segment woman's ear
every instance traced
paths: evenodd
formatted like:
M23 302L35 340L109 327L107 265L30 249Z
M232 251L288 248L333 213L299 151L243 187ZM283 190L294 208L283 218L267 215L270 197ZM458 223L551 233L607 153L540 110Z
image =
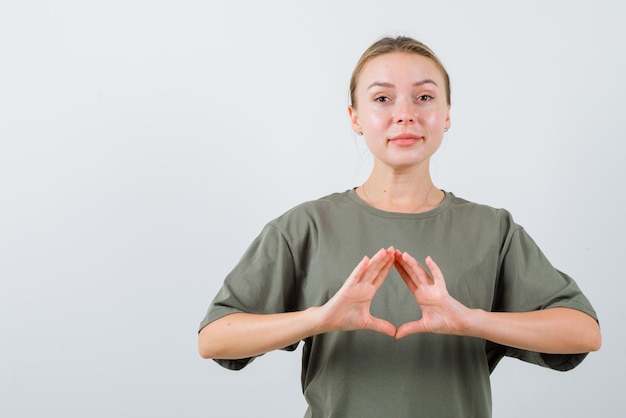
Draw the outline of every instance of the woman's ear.
M353 106L349 105L348 108L349 118L350 116L353 131L359 135L362 135L362 132L360 124L358 120L358 115L356 110Z

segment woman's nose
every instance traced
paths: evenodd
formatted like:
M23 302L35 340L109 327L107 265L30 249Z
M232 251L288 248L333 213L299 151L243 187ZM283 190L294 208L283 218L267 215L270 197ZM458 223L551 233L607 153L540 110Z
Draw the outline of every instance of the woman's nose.
M412 104L407 100L402 100L397 103L397 109L395 117L396 123L403 124L411 123L415 122L416 116Z

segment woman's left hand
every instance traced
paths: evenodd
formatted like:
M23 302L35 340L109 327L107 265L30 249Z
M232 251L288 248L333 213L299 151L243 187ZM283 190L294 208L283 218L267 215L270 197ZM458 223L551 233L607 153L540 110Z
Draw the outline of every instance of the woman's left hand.
M449 295L442 272L434 261L429 257L425 261L432 275L410 255L395 250L395 266L409 290L414 296L422 311L422 319L403 324L397 329L396 338L402 338L410 334L428 332L432 333L469 336L489 340L502 345L543 353L562 354L584 353L598 350L601 345L601 335L597 321L588 314L571 308L557 307L526 312L490 312L479 309L470 309Z
M395 257L395 266L410 292L413 294L422 311L422 318L402 325L397 329L396 338L402 338L411 334L425 332L443 334L464 335L469 326L468 319L471 310L450 296L447 290L443 274L435 262L430 257L426 258L426 264L432 273L432 275L414 258L410 255L396 250Z

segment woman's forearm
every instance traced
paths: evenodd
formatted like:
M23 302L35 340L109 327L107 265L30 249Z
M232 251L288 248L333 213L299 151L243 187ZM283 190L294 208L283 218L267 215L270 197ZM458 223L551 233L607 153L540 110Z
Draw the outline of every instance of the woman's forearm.
M199 333L198 346L199 353L203 358L222 359L237 359L250 357L286 347L323 331L319 325L318 308L311 308L304 311L264 315L243 313L235 313L221 318L205 326Z
M492 341L507 346L550 354L570 354L596 351L600 348L602 339L598 323L590 316L577 310L566 308L552 308L548 309L521 313L501 312L488 312L481 310L472 310L467 322L468 328L462 334ZM241 313L228 315L209 324L200 331L198 343L199 354L204 358L225 359L246 358L289 346L313 335L333 331L324 319L323 308L310 308L304 311L264 315Z
M599 326L595 319L583 312L573 309L557 307L548 309L522 313L500 312L488 312L481 310L472 310L468 335L485 339L507 346L549 354L571 354L582 353L599 350L602 342Z

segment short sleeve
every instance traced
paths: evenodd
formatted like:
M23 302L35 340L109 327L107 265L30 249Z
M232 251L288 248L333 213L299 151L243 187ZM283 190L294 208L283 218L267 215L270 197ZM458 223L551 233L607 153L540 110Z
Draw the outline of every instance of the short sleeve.
M294 261L289 244L279 229L271 224L268 224L250 246L235 267L225 279L222 287L212 302L204 318L200 324L200 329L212 322L227 315L240 312L263 314L279 313L293 311L297 303L295 283L296 282ZM220 365L233 370L239 370L251 362L253 358L246 359L216 360ZM290 351L295 350L297 343L284 349Z
M505 242L499 260L499 272L494 303L492 311L507 312L523 312L558 307L572 308L586 313L597 320L597 315L588 300L571 277L554 268L533 240L521 226L514 225ZM560 371L570 370L575 367L586 357L587 353L567 355L538 353L499 345L487 341L486 350L491 371L504 355Z

